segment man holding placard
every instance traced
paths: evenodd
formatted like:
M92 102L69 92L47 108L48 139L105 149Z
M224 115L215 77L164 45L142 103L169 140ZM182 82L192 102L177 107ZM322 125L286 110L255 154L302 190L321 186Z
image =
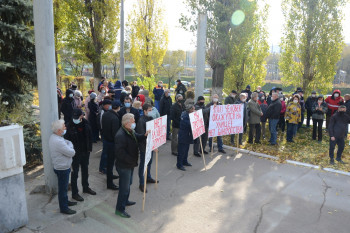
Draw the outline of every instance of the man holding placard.
M195 105L195 111L202 110L203 119L204 123L205 131L200 137L201 137L202 145L200 145L200 141L198 137L194 142L193 148L195 157L196 156L198 157L202 156L199 154L200 150L202 154L202 148L204 154L208 154L208 152L203 149L206 147L206 146L208 138L208 134L209 118L209 114L210 108L205 108L205 99L203 96L199 96Z

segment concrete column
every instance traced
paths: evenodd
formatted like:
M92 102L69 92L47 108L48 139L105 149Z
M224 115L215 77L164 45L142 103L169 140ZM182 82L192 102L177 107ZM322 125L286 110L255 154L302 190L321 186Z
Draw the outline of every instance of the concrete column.
M125 80L125 66L124 49L124 0L121 0L121 6L120 23L120 80L123 81Z
M199 13L198 20L197 41L196 67L195 88L195 103L199 95L200 96L203 95L204 84L205 70L205 64L206 42L207 20L207 15L204 13L200 14Z
M34 26L35 38L36 60L38 85L40 108L40 121L44 167L46 191L50 193L57 193L57 179L54 173L49 148L49 138L52 133L51 128L51 123L58 119L58 105L57 101L56 78L55 46L54 39L53 8L53 0L34 0Z

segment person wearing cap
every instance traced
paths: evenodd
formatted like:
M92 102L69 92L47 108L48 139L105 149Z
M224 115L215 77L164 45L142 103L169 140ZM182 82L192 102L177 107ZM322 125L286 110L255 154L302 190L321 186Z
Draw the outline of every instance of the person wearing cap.
M317 104L318 98L316 95L316 91L312 91L311 96L308 97L305 103L305 108L307 112L307 116L306 127L309 128L310 126L310 120L312 117L313 113L312 109L315 104L316 102Z
M318 141L321 142L322 140L322 128L324 120L324 114L327 113L328 109L327 105L324 101L324 99L323 95L319 95L317 99L317 102L314 103L312 107L312 112L313 130L312 139L315 140L316 140L316 132L318 132Z
M183 97L181 94L177 94L175 98L176 102L171 106L170 113L170 117L172 121L172 132L171 149L172 155L178 156L178 135L180 124L181 119L181 115L184 110Z
M247 93L248 97L247 95L247 102L251 99L251 95L252 93L250 89L251 89L250 85L247 85L245 90L242 90L241 93Z
M72 142L75 151L75 155L73 158L72 167L71 184L72 194L72 198L78 201L85 201L79 194L77 183L79 171L79 167L81 167L81 181L83 189L83 193L87 193L93 195L97 194L89 187L88 178L88 170L90 153L92 150L92 134L90 126L88 121L84 117L83 113L81 109L74 109L73 114L73 119L68 123L67 127L67 131L64 138Z
M334 150L336 145L338 145L337 155L336 159L339 163L344 164L346 163L343 161L341 157L345 146L345 138L347 137L348 129L348 125L350 122L350 116L346 113L346 109L347 110L345 105L341 105L340 107L339 105L338 111L331 117L328 130L329 131L330 141L329 154L330 160L330 164L334 165Z
M182 83L180 79L179 79L175 82L177 82L177 86L175 90L176 95L179 94L180 94L184 97L182 98L185 98L185 94L187 90L187 89L183 83Z
M107 144L103 142L104 141L103 134L103 130L102 119L104 114L109 111L112 110L112 102L111 100L107 98L102 101L102 106L100 109L100 111L97 116L97 122L98 128L101 134L102 138L103 148L102 149L100 162L99 166L99 170L100 174L106 174L107 164L107 156L108 158L107 151Z
M182 112L181 117L180 126L178 134L178 150L177 163L176 165L179 170L186 171L185 167L183 166L192 166L188 161L188 155L190 144L193 144L193 138L189 114L195 111L195 109L194 105L190 104L189 104L185 106L185 110L186 111Z
M98 110L98 106L96 102L95 101L97 96L96 93L92 92L90 95L90 100L88 104L89 113L88 120L90 124L92 132L93 138L93 142L96 143L99 139L99 133L97 121Z
M230 94L228 94L230 95L226 97L224 103L226 105L230 104L234 104L238 99L237 96L237 92L234 90L232 90Z
M121 108L119 112L119 117L120 121L125 114L130 113L134 115L136 123L137 122L138 122L140 115L138 109L133 108L132 105L132 101L130 97L128 95L124 100L124 107Z
M63 100L61 107L61 111L64 115L64 120L66 124L71 121L73 112L74 104L74 97L73 99L74 94L72 90L71 89L67 89L66 92L66 96Z
M160 116L164 116L167 115L167 140L171 140L170 135L170 128L171 124L170 111L172 105L172 101L170 91L169 89L165 89L164 94L161 99L159 105L159 110Z
M50 136L49 143L50 154L55 174L57 175L58 185L58 198L59 202L60 212L66 214L75 214L76 212L75 210L71 210L69 207L77 204L77 202L70 202L67 195L68 189L69 177L71 172L72 158L75 154L75 151L72 142L63 138L66 133L66 128L63 120L58 120L53 122L51 126L53 134Z
M113 182L113 178L117 178L118 177L113 175L113 169L115 161L115 157L114 138L121 125L120 122L118 112L120 109L121 105L119 101L116 101L112 102L112 109L105 112L102 117L102 125L103 131L102 129L103 147L107 155L106 170L107 180L107 189L116 190L118 190L118 186L116 186Z
M213 94L215 95L212 95L212 100L209 104L205 105L207 106L205 107L210 109L211 107L212 106L216 107L218 105L222 105L221 101L220 103L219 100L219 96L217 94ZM226 152L223 148L223 143L222 136L217 136L217 141L218 151L224 154L226 154ZM212 146L212 139L214 138L209 138L209 152L211 152ZM204 147L203 149L205 149Z
M197 98L197 102L194 106L196 111L202 109L204 125L205 127L205 133L201 135L201 137L203 152L204 154L208 154L208 152L204 150L206 146L208 138L209 117L210 108L205 108L205 99L202 95ZM198 138L194 140L193 151L194 151L194 155L198 157L201 157L201 147L199 138Z
M155 107L156 107L159 112L160 110L160 106L159 108L160 101L164 93L163 84L163 82L161 81L159 81L157 86L153 89L154 98L155 102L154 100Z
M330 120L333 115L338 109L339 106L344 104L344 100L342 96L341 98L341 91L339 90L334 90L332 95L327 97L325 101L327 103L328 109L328 110L326 114L326 129L328 129L329 124Z

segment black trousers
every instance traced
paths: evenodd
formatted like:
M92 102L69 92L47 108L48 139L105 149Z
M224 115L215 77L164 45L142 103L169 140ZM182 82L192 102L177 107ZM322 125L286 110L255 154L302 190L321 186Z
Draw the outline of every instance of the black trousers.
M254 133L254 129L255 131L255 143L259 143L260 141L261 130L261 126L260 123L258 124L249 124L249 136L248 143L253 143Z
M90 153L88 152L77 152L73 158L72 167L71 181L72 195L78 194L79 191L77 186L77 182L79 171L79 167L81 167L81 181L83 189L83 190L89 187L88 178L88 169Z
M107 156L107 186L112 185L113 185L113 170L115 162L115 158L114 147L115 146L114 142L109 142L105 140L103 142L104 144L105 142L107 151L106 150Z
M337 155L336 160L341 160L341 156L345 146L345 142L344 138L335 138L335 139L333 142L330 138L330 144L329 153L330 159L334 159L334 150L336 145L338 145Z
M283 133L285 130L285 126L286 124L284 115L280 116L278 124L278 126L282 131Z
M318 133L318 141L322 141L322 132L323 118L322 120L318 119L312 119L313 123L313 130L312 139L315 140L316 140L316 137Z
M307 127L310 127L310 121L312 117L312 112L311 111L307 111L307 123L306 121ZM313 118L312 120L314 120Z

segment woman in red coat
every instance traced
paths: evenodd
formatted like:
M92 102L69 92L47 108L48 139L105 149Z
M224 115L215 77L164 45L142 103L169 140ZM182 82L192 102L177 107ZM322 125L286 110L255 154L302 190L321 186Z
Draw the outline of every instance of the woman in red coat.
M328 130L328 124L329 126L330 119L337 110L340 105L344 104L344 100L342 96L341 98L341 94L340 90L334 90L332 96L327 97L325 101L326 102L328 106L328 110L326 114L326 127Z

